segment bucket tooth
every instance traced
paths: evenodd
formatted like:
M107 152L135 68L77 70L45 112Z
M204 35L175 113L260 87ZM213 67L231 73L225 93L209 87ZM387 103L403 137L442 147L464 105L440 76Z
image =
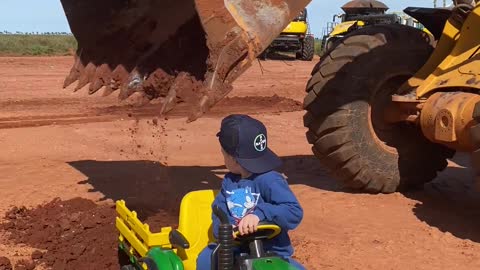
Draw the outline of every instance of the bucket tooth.
M105 87L103 92L102 95L104 97L108 96L114 92L115 92L114 88L113 90L110 84L107 84Z
M110 82L111 73L112 73L110 69L107 64L102 64L101 66L97 68L94 76L93 81L90 85L89 90L89 94L92 94L96 92L104 86L109 82Z
M90 84L88 93L91 95L95 93L99 90L104 86L104 83L102 79L101 78L97 78Z
M81 89L89 83L90 83L95 73L96 67L93 63L90 63L81 71L80 76L78 80L78 83L74 90L75 92Z
M64 89L71 85L72 84L76 81L77 81L80 76L80 73L75 66L73 66L70 71L69 75L65 78L63 86Z
M127 80L129 76L129 73L123 65L119 65L113 70L111 80L111 86L112 90L116 90L121 88L121 87Z
M85 69L84 68L78 55L75 55L74 60L74 64L71 69L69 75L65 78L63 86L64 90L66 88L72 84L79 79L81 71L81 70Z

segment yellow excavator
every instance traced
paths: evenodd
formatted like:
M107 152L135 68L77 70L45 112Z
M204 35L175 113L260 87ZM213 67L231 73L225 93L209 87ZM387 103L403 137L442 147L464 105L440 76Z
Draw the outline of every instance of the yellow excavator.
M447 166L447 160L457 151L470 152L476 170L480 169L480 8L474 1L457 0L451 9L419 8L406 8L405 12L415 18L431 32L432 36L412 27L393 24L379 24L361 28L346 35L337 46L329 51L314 68L306 85L304 125L308 128L307 137L314 153L335 178L351 188L375 193L382 192L387 193L418 186L432 179ZM242 74L256 58L308 4L309 0L105 0L61 0L72 31L78 42L76 61L65 81L65 87L77 81L76 91L88 85L88 91L92 94L104 87L104 95L117 91L121 100L135 94L161 102L160 113L167 113L176 108L178 103L190 104L189 122L195 120L230 92L232 82Z

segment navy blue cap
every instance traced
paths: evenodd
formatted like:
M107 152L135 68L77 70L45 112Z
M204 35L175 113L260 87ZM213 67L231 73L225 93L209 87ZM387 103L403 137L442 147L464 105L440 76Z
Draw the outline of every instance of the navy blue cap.
M280 166L282 163L278 156L268 148L267 141L267 131L265 126L259 121L249 116L236 114L228 116L222 120L220 132L217 135L223 149L230 155L244 168L250 172L255 173L262 173L270 171Z

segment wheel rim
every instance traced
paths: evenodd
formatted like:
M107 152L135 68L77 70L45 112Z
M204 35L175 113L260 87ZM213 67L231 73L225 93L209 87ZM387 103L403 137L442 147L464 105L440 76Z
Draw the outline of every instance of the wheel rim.
M369 130L373 138L377 145L387 152L397 155L398 152L395 146L401 141L405 141L406 139L401 132L399 132L400 123L394 124L385 122L384 117L384 112L388 105L390 104L392 95L398 92L400 87L411 75L398 75L391 77L379 84L369 102L368 109L368 122Z

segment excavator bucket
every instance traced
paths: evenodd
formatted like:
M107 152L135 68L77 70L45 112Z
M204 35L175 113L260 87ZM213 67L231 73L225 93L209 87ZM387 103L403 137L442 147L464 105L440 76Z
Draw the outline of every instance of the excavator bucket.
M105 96L118 90L119 98L123 100L136 93L146 100L160 100L159 113L165 113L175 108L176 104L186 102L191 106L190 121L195 120L226 95L232 89L231 84L272 41L311 0L81 0L61 0L71 30L78 42L78 48L73 66L64 83L65 88L77 81L75 91L88 86L90 95L102 89Z

